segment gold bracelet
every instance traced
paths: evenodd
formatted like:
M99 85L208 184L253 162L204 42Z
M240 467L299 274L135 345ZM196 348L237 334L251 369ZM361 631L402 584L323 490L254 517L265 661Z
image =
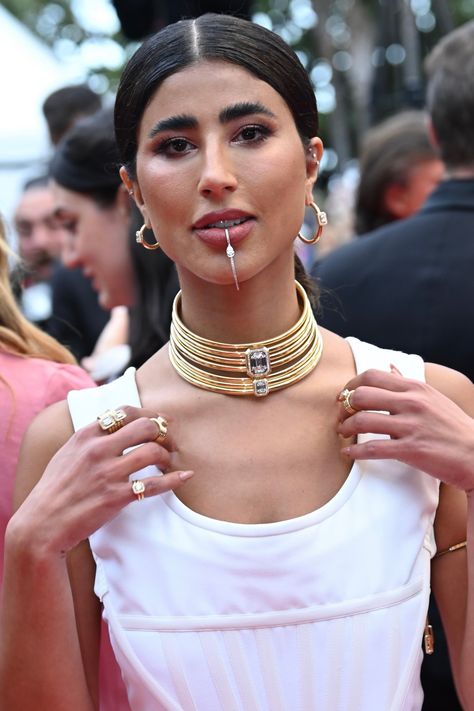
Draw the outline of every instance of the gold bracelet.
M444 550L440 551L435 554L434 558L438 558L444 555L466 547L467 545L467 540L462 542L454 545Z

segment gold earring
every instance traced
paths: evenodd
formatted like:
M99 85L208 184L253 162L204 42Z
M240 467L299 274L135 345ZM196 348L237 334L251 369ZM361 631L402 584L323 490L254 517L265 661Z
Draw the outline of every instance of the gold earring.
M158 249L160 246L159 242L155 239L156 240L154 244L151 244L146 241L143 234L146 229L149 229L146 224L143 224L141 228L136 232L136 242L142 245L145 249L152 250Z
M300 230L297 236L300 240L306 244L316 244L319 240L322 234L324 226L327 225L328 222L326 213L319 208L313 200L308 206L314 211L317 220L318 228L311 238L309 239L303 236Z

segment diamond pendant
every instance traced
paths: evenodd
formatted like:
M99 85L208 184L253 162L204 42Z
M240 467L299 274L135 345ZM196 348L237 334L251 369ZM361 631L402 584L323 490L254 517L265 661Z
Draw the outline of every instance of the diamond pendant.
M267 347L262 347L255 349L249 349L245 352L247 371L248 375L253 378L268 375L271 371L269 356L269 351Z

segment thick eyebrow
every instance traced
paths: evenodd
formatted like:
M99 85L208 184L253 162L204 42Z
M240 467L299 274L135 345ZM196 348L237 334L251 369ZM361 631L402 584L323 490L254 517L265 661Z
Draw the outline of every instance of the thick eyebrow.
M223 124L228 123L233 120L253 114L263 114L275 119L274 113L259 102L240 102L236 104L225 108L219 113L219 121ZM180 115L172 116L159 121L155 125L149 133L149 138L152 139L161 132L171 130L193 129L198 127L198 119L191 115L180 114Z
M151 139L155 137L158 133L169 130L176 130L197 128L198 123L197 118L190 115L181 114L181 115L172 116L157 122L149 133L149 138Z
M219 117L219 121L222 123L227 123L235 119L247 116L253 114L263 114L275 119L275 115L267 108L262 104L258 102L239 102L237 104L227 107L220 112Z

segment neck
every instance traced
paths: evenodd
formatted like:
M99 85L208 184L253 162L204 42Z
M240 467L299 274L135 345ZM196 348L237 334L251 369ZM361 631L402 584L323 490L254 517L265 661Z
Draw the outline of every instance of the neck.
M217 393L228 395L263 397L276 390L288 387L305 377L315 368L321 358L323 346L321 336L314 318L309 300L300 284L295 283L295 291L299 297L300 316L290 329L269 339L261 339L253 343L238 343L220 342L202 337L186 327L181 318L181 293L175 298L170 334L169 355L172 365L182 378L197 387Z
M197 334L207 339L230 343L239 343L259 341L269 339L291 328L298 319L300 311L295 285L293 263L285 275L280 274L277 280L263 275L241 282L238 293L233 284L224 286L204 282L190 274L179 273L182 290L181 316L185 325Z

